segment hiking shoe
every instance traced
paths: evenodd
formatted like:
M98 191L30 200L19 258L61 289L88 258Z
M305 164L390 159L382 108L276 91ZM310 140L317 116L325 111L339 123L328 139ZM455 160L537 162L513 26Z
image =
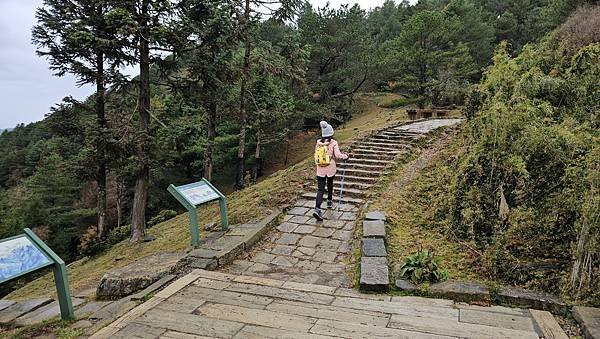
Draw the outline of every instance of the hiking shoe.
M333 202L332 200L328 200L327 203L327 209L333 209Z
M314 217L319 221L323 221L324 219L324 218L320 209L315 209L314 213L313 214Z

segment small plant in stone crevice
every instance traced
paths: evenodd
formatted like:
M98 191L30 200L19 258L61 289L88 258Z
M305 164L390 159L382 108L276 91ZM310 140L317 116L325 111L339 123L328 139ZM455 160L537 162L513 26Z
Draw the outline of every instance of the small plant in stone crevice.
M448 271L440 266L440 258L430 251L422 249L406 257L400 267L399 276L404 279L412 281L414 283L419 284L427 281L431 283L447 280L449 275Z

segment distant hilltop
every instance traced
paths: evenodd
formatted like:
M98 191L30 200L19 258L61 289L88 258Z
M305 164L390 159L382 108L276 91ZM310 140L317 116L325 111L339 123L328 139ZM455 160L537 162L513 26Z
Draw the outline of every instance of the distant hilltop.
M13 128L9 128L5 129L0 128L0 134L4 132L5 130L10 132L11 130L12 132Z

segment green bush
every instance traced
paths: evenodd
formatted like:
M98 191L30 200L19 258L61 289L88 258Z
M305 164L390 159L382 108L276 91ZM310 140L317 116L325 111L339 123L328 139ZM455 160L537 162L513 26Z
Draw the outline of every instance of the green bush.
M153 217L149 220L148 224L150 227L170 219L178 215L177 211L166 209L168 210L161 210L158 215L157 215Z
M449 275L448 271L446 269L442 268L439 261L440 259L431 252L427 250L421 250L405 258L400 268L400 277L411 281L414 283L419 284L426 281L432 283L447 280Z

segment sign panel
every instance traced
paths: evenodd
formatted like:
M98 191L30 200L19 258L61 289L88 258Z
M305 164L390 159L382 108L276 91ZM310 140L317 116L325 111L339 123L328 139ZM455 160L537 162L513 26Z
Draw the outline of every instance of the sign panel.
M210 186L203 182L199 182L176 187L177 191L182 195L193 205L198 205L221 198L221 196Z
M23 235L12 238L0 242L0 283L44 267L54 264L39 248L35 246L29 238Z
M219 202L221 218L221 225L223 230L227 230L228 228L227 206L226 197L221 193L207 180L203 178L201 181L185 185L179 186L170 185L167 189L186 209L188 209L190 220L190 229L192 245L199 246L200 234L198 223L197 208L200 205L211 201L218 200Z

